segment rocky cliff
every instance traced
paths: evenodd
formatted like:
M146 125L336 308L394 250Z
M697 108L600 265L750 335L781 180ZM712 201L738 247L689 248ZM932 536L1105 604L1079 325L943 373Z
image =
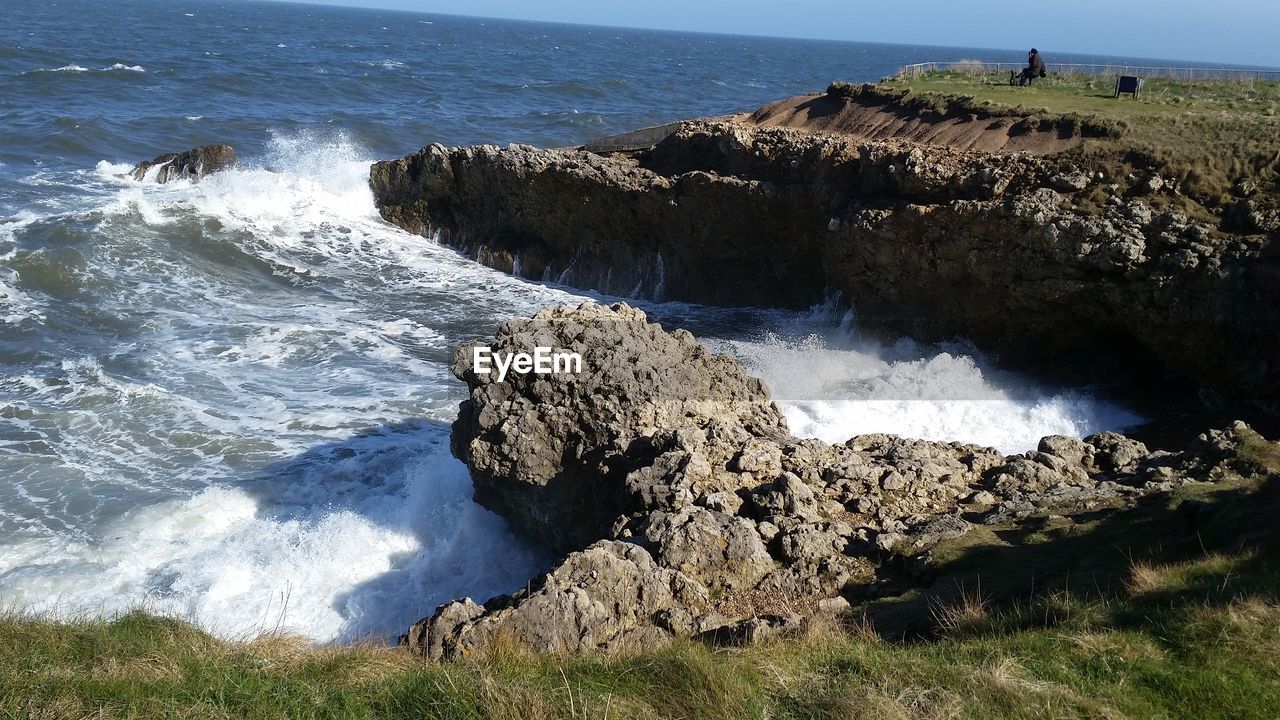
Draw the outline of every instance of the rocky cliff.
M623 295L714 304L805 307L836 290L856 308L861 325L927 340L968 339L1007 362L1098 377L1114 372L1191 379L1205 398L1244 416L1274 418L1280 414L1280 247L1262 226L1231 234L1170 209L1176 188L1155 174L1120 183L1058 158L980 152L728 122L691 122L647 152L605 156L574 149L541 150L525 146L429 147L402 159L374 164L370 180L384 218L415 233L433 234L487 264L520 275Z
M510 596L448 603L410 629L403 641L430 658L459 659L511 641L543 653L646 648L678 636L717 642L745 642L786 632L815 614L840 612L855 603L896 592L930 562L930 551L984 524L1020 538L1052 517L1058 522L1088 521L1105 512L1122 512L1143 496L1186 485L1259 472L1239 451L1244 443L1263 441L1244 424L1204 435L1185 453L1151 452L1141 443L1110 432L1086 438L1045 437L1036 451L1006 457L989 448L867 434L837 445L791 437L766 388L730 358L711 354L684 331L667 332L627 305L584 305L576 309L554 308L504 324L488 348L493 354L532 353L538 345L580 354L581 373L495 375L475 372L472 347L458 349L452 370L470 389L453 428L452 451L469 465L479 501L507 517L517 529L567 554L552 569Z

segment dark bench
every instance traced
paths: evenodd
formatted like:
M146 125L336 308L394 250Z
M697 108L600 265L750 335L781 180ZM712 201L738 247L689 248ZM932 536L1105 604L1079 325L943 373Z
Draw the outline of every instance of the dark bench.
M1125 76L1121 75L1117 80L1116 88L1114 97L1118 98L1125 93L1131 94L1132 97L1137 98L1140 94L1143 82L1142 78L1134 76Z

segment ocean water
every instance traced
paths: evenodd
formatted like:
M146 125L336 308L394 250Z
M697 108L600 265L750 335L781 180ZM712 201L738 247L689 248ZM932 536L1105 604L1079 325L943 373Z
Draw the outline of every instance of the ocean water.
M502 519L473 503L466 469L448 454L448 427L465 392L446 367L453 345L492 334L500 321L552 304L610 297L507 277L380 221L367 188L368 165L433 142L563 145L672 119L742 110L839 80L875 80L907 62L976 56L1017 61L1018 54L586 28L284 4L182 0L6 0L0 56L0 607L53 615L106 614L140 607L186 618L229 638L281 629L325 642L390 637L456 595L482 598L517 587L552 558L512 535ZM1048 433L1084 434L1139 422L1135 415L1081 388L1051 388L1003 371L965 347L871 342L833 305L805 313L695 306L630 298L668 326L686 326L720 350L734 353L771 385L797 433L837 441L864 431L979 442L1017 453ZM147 185L120 177L136 161L212 141L234 144L244 165L196 184Z

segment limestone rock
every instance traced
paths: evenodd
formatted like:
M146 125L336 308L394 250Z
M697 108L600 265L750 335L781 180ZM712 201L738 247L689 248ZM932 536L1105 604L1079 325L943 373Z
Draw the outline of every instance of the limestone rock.
M1089 177L1085 172L1076 171L1074 172L1057 174L1050 178L1049 183L1055 189L1064 192L1078 192L1084 190L1089 184Z
M375 164L369 177L377 206L385 219L417 233L438 233L442 241L502 270L621 295L734 306L809 308L834 289L858 309L860 323L927 342L965 337L987 352L1049 372L1084 372L1099 379L1141 373L1158 364L1202 386L1208 393L1274 417L1280 396L1280 254L1259 251L1261 235L1280 229L1273 194L1242 187L1219 229L1133 200L1137 196L1158 197L1170 188L1156 173L1134 178L1128 192L1111 182L1109 204L1098 209L1089 184L1104 182L1058 160L853 137L716 121L685 123L650 151L609 156L573 149L431 146L405 158ZM1216 238L1224 228L1243 232L1230 243Z
M432 659L460 659L477 653L499 639L508 639L543 652L579 652L608 649L642 649L670 635L653 623L660 612L676 609L699 610L709 604L705 589L679 573L659 567L644 549L628 542L602 541L583 551L570 554L556 569L535 581L533 590L486 603L486 613L475 616L472 605L453 603L442 607L435 615L416 624L409 634L409 642L425 637L429 640L412 646ZM624 648L628 640L639 646Z
M786 435L785 421L760 381L748 376L735 360L710 353L686 332L668 333L648 322L643 312L620 304L610 307L587 303L578 309L551 308L528 319L505 322L488 350L496 354L533 353L538 345L581 355L581 373L558 376L511 372L500 382L497 373L477 374L472 346L456 351L453 372L472 389L453 427L452 452L470 467L478 501L509 518L516 528L563 552L582 547L602 536L618 515L658 506L671 511L692 504L698 495L719 489L713 467L724 468L730 451L723 443L711 446L717 453L695 457L681 447L704 445L708 434L760 443ZM695 473L685 473L690 466L701 468Z
M1250 461L1242 451L1256 436L1243 424L1205 434L1186 453L1152 452L1141 443L1109 431L1083 439L1048 436L1031 452L1007 457L990 448L869 433L836 445L790 436L766 389L734 360L708 353L686 331L665 332L633 307L585 304L577 308L552 308L502 326L487 350L504 354L544 346L581 353L582 373L480 373L470 347L458 350L454 370L471 391L453 428L453 451L469 465L478 499L509 519L515 528L566 554L554 567L519 591L477 604L468 599L448 603L409 629L404 642L431 659L462 659L511 641L542 653L622 652L656 646L677 635L733 645L788 634L815 613L844 611L832 597L873 595L886 581L913 582L922 558L981 523L1013 526L1038 516L1087 512L1189 482L1211 480L1232 468L1247 472Z

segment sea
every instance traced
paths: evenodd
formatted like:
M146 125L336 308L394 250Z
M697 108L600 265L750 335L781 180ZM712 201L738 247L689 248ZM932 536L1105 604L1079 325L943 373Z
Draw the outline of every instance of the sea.
M806 311L703 307L648 298L623 298L504 275L379 219L367 183L370 164L431 144L522 143L554 147L677 119L749 110L774 99L824 89L832 80L875 81L909 62L974 58L1017 63L1023 52L673 33L263 2L191 0L5 0L0 35L0 611L64 618L112 616L138 609L183 618L229 639L283 631L324 643L387 640L455 596L482 599L517 588L555 559L511 532L503 519L474 503L467 470L448 450L449 425L466 390L447 370L453 346L492 335L501 322L554 304L626 300L669 327L685 327L718 351L732 353L767 381L797 434L836 442L866 431L981 443L1012 453L1032 449L1043 434L1083 435L1140 424L1143 418L1096 388L1055 386L1006 370L959 338L942 346L863 334L854 309L834 300ZM213 141L234 144L243 164L199 182L139 183L124 175L139 160Z

